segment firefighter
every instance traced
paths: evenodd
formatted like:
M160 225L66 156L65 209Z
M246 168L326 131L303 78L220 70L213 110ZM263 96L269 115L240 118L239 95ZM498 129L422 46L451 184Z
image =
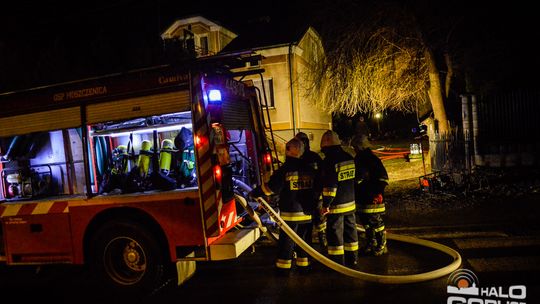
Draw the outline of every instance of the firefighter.
M381 160L371 151L369 141L367 136L355 136L351 142L356 153L355 157L356 173L357 171L355 197L357 208L357 213L360 223L364 226L366 233L366 245L362 251L367 254L378 256L387 253L385 225L382 216L385 212L384 195L385 188L388 184L388 174Z
M279 194L279 202L280 216L306 243L311 244L312 226L312 217L311 213L315 211L315 206L313 205L315 201L314 186L314 171L305 161L300 158L304 151L303 142L296 138L292 138L286 145L286 158L284 164L272 174L268 183L262 185L252 190L249 195L252 197L270 196L268 195ZM300 248L295 249L295 245L291 238L281 230L279 235L277 259L275 264L278 274L289 275L292 265L293 251L296 251L296 267L301 272L307 271L309 266L308 254Z
M326 215L327 227L327 250L329 257L337 263L351 267L357 266L358 252L358 236L356 228L354 192L355 178L355 167L353 157L342 149L340 140L336 132L329 130L323 134L321 141L321 150L325 155L322 166L321 176L323 205L321 209L321 215Z
M327 242L326 235L326 221L324 216L321 216L319 211L322 205L321 189L315 189L316 200L315 204L317 212L312 213L313 229L317 234L318 243L322 250L326 251ZM316 180L320 179L320 170L322 166L322 159L319 154L315 152L310 150L310 142L307 134L303 132L298 132L295 137L299 139L303 142L304 146L304 152L301 158L307 162L315 171L315 178Z

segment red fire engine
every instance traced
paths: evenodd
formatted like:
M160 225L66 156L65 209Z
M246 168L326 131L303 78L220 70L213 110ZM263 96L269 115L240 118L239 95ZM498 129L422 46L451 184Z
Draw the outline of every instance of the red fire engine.
M176 264L180 283L192 276L197 261L210 261L236 258L260 237L259 229L239 229L241 220L235 203L233 179L249 185L259 184L272 168L264 161L269 158L261 109L255 88L235 79L230 67L242 61L239 57L223 57L197 61L188 66L167 65L10 93L0 94L0 174L0 262L9 265L38 265L55 263L88 264L110 285L132 290L153 287L163 281L168 266Z

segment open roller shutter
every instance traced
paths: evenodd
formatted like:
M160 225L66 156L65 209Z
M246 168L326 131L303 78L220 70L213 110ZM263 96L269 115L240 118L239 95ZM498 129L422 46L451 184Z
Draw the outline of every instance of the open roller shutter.
M69 108L47 111L1 118L0 119L0 137L28 134L34 132L43 131L47 131L63 129L81 127L80 110L78 106Z
M225 100L222 105L223 115L223 123L226 129L230 130L251 129L250 125L250 104L245 100L236 100L228 101L230 100Z
M186 111L190 110L190 105L189 90L183 91L125 99L102 103L87 105L87 123L92 124L102 122L117 121L141 117Z

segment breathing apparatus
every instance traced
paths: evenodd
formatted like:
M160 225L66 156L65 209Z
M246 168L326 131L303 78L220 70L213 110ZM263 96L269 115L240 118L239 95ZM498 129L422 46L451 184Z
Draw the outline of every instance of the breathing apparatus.
M123 145L120 145L112 151L112 155L113 167L111 171L114 174L126 174L130 171L128 150L127 146Z
M137 166L139 169L139 173L140 177L146 177L148 173L151 159L151 157L153 154L151 150L152 144L149 140L143 140L141 143L141 147L139 153L139 155L137 161Z
M172 153L176 152L179 150L175 150L173 141L169 139L164 139L161 144L159 163L160 168L160 172L166 175L168 175L170 171L172 157Z

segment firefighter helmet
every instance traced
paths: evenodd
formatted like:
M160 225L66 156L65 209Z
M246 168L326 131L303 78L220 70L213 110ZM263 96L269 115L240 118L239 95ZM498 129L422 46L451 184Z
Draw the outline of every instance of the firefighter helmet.
M286 156L290 157L299 158L301 157L304 152L304 145L301 140L295 137L294 138L287 142L286 145Z
M341 145L341 142L337 133L331 130L328 130L322 135L321 140L321 148L323 148L331 146Z
M310 146L309 144L310 142L307 134L303 132L298 132L295 137L299 139L303 142L304 146L304 150L308 151Z
M372 147L367 136L365 135L357 135L356 137L355 135L351 141L351 146L356 149L361 150Z

